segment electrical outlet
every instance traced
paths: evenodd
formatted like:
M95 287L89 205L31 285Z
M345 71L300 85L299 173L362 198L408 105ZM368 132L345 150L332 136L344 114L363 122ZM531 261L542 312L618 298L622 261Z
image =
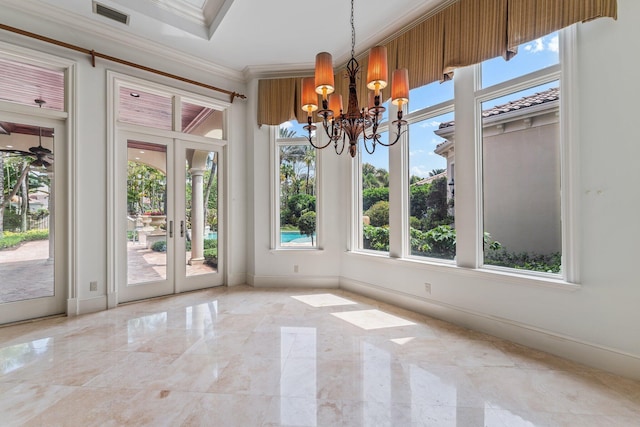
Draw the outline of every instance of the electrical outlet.
M99 290L97 288L98 282L96 281L91 281L90 284L90 291L95 291Z
M298 273L299 271L299 267L297 264L293 266L293 269L294 273Z
M431 294L431 287L432 285L430 283L426 282L424 284L425 288L425 292L429 294Z

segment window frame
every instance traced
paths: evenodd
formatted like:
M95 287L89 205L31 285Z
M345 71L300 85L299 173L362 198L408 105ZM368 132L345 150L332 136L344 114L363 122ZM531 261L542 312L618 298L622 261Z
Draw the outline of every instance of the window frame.
M510 283L550 287L572 291L580 288L580 275L579 251L580 243L579 191L580 185L579 164L577 93L577 33L576 24L559 31L559 63L485 88L481 87L481 64L457 69L454 80L454 99L409 113L404 118L411 123L451 111L455 113L457 142L465 140L471 141L464 150L456 149L456 187L454 196L457 239L456 256L453 261L422 257L411 256L408 217L409 197L407 179L409 171L409 138L404 134L396 146L390 149L390 253L374 252L360 249L362 196L361 179L361 160L353 162L351 170L353 187L352 191L350 253L396 259L390 261L421 265L431 269L441 269L479 277L490 277ZM562 263L560 274L543 273L493 266L488 268L483 265L482 138L481 103L488 99L557 80L563 92L560 101L560 155ZM397 206L391 199L397 200L397 190L402 200L401 206ZM467 151L463 159L460 151ZM400 230L393 224L402 225Z
M314 148L316 152L316 156L314 172L315 176L316 218L316 237L314 246L281 246L280 231L281 226L280 221L280 166L279 151L281 146L295 145L312 147L306 137L299 136L291 138L278 138L279 125L270 126L270 173L271 177L270 184L270 209L271 213L270 228L270 249L276 251L318 251L323 250L322 243L322 223L321 206L322 202L321 179L322 172L320 150Z

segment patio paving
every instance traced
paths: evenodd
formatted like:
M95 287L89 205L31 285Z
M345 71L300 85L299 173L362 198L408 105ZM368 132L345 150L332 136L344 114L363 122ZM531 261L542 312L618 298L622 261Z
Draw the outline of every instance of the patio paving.
M54 266L53 259L48 258L49 241L34 241L24 243L17 247L4 250L0 250L0 304L44 297L54 296ZM127 247L128 253L128 283L139 283L164 279L166 275L166 253L155 252L138 243L129 242ZM187 276L214 273L216 269L205 264L186 266ZM191 257L190 252L187 252L185 263Z

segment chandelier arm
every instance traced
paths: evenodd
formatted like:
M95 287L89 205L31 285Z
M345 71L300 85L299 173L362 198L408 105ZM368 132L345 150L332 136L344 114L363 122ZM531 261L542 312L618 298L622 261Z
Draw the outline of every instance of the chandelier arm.
M377 137L376 139L374 134L372 138L367 138L363 139L363 145L365 149L368 154L372 154L375 152ZM371 149L370 151L367 142L369 140L371 140Z
M342 145L340 150L338 150L338 140L341 138L339 138L334 141L334 148L337 155L341 155L343 152L345 148L346 144L346 135L343 134L342 138Z
M313 142L312 137L312 131L316 130L318 128L312 123L312 119L311 116L308 116L307 121L308 124L302 128L308 131L308 135L304 136L312 146L317 149L321 149L325 148L331 143L331 139L324 145L323 146L317 145Z
M311 136L305 136L305 137L312 146L317 149L323 149L327 147L332 141L330 139L325 145L319 146L321 145L316 145L313 141Z
M392 142L386 143L385 143L379 139L379 134L374 135L374 141L379 144L386 147L389 147L393 145L399 141L401 135L405 133L406 129L405 131L401 131L399 130L395 138Z
M325 119L323 122L323 127L327 136L329 140L334 142L339 140L342 135L342 129L340 125L339 126L340 121L339 119L337 125L334 119L331 120L331 124Z

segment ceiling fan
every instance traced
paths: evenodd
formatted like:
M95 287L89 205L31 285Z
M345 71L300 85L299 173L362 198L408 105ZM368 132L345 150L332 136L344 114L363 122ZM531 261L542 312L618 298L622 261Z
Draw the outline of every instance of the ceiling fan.
M0 152L10 153L8 157L29 157L33 159L30 163L30 166L35 167L42 167L47 168L53 164L53 152L49 149L42 146L43 129L41 127L37 127L37 134L35 127L19 125L15 125L0 123L0 133L8 135L12 133L31 135L38 135L38 145L28 148L28 150L22 150L14 148L10 146L6 148L0 148ZM41 108L45 101L39 98L34 101ZM48 132L50 137L54 136L53 132Z

